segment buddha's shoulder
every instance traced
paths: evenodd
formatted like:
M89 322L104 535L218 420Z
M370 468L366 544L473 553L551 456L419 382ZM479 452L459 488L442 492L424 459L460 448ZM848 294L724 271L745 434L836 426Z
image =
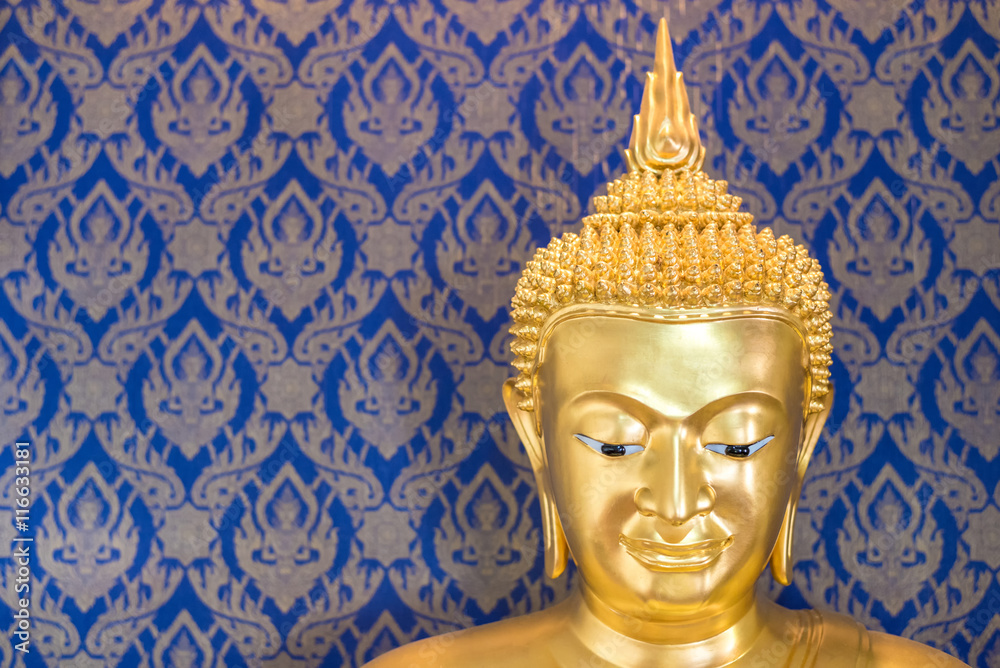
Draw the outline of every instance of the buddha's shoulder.
M560 619L543 611L535 613L424 639L408 644L384 654L368 664L365 668L467 668L472 665L478 668L499 668L507 666L542 666L552 665L546 642Z
M929 646L907 639L878 632L870 632L872 666L904 666L908 668L967 668L967 664L952 656Z
M867 650L869 658L868 665L872 668L892 668L896 666L907 668L960 668L968 666L961 661L941 651L911 640L879 632L870 631L850 617L830 612L822 612L824 648L844 648L857 646L862 654Z

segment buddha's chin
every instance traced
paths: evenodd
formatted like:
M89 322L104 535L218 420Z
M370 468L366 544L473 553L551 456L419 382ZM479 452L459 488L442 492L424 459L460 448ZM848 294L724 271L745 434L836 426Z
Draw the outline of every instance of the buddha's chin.
M744 599L754 586L754 578L746 578L746 588L736 584L744 579L742 572L733 572L722 560L716 559L700 568L663 570L634 562L620 572L624 579L614 586L605 580L604 586L592 588L594 594L608 606L629 617L660 623L683 623L720 612Z

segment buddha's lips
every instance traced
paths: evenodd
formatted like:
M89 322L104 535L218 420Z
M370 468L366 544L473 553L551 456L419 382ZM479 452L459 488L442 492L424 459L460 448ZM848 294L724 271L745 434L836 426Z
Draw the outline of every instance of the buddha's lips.
M629 554L647 568L656 571L688 571L701 569L713 561L726 549L732 545L734 539L732 535L724 539L713 539L683 544L673 544L662 542L636 539L620 534L619 542Z

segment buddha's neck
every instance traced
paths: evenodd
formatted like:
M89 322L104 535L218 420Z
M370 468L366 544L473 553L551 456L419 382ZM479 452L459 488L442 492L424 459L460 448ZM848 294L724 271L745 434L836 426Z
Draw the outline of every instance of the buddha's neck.
M570 604L569 624L575 636L590 652L615 665L624 666L648 665L654 654L658 665L717 666L728 664L751 650L767 624L762 607L770 608L769 601L760 601L754 590L732 606L713 615L676 623L642 620L624 616L605 604L581 582L580 592Z

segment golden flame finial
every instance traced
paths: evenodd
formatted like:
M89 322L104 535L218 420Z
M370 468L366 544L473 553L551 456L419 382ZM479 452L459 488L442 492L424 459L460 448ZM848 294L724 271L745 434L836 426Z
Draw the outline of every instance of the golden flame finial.
M686 168L695 172L701 168L705 154L705 149L700 140L695 117L691 112L682 73L677 73L666 18L659 22L656 39L654 71L648 72L639 114L634 117L634 124L626 156L630 170L659 172Z

